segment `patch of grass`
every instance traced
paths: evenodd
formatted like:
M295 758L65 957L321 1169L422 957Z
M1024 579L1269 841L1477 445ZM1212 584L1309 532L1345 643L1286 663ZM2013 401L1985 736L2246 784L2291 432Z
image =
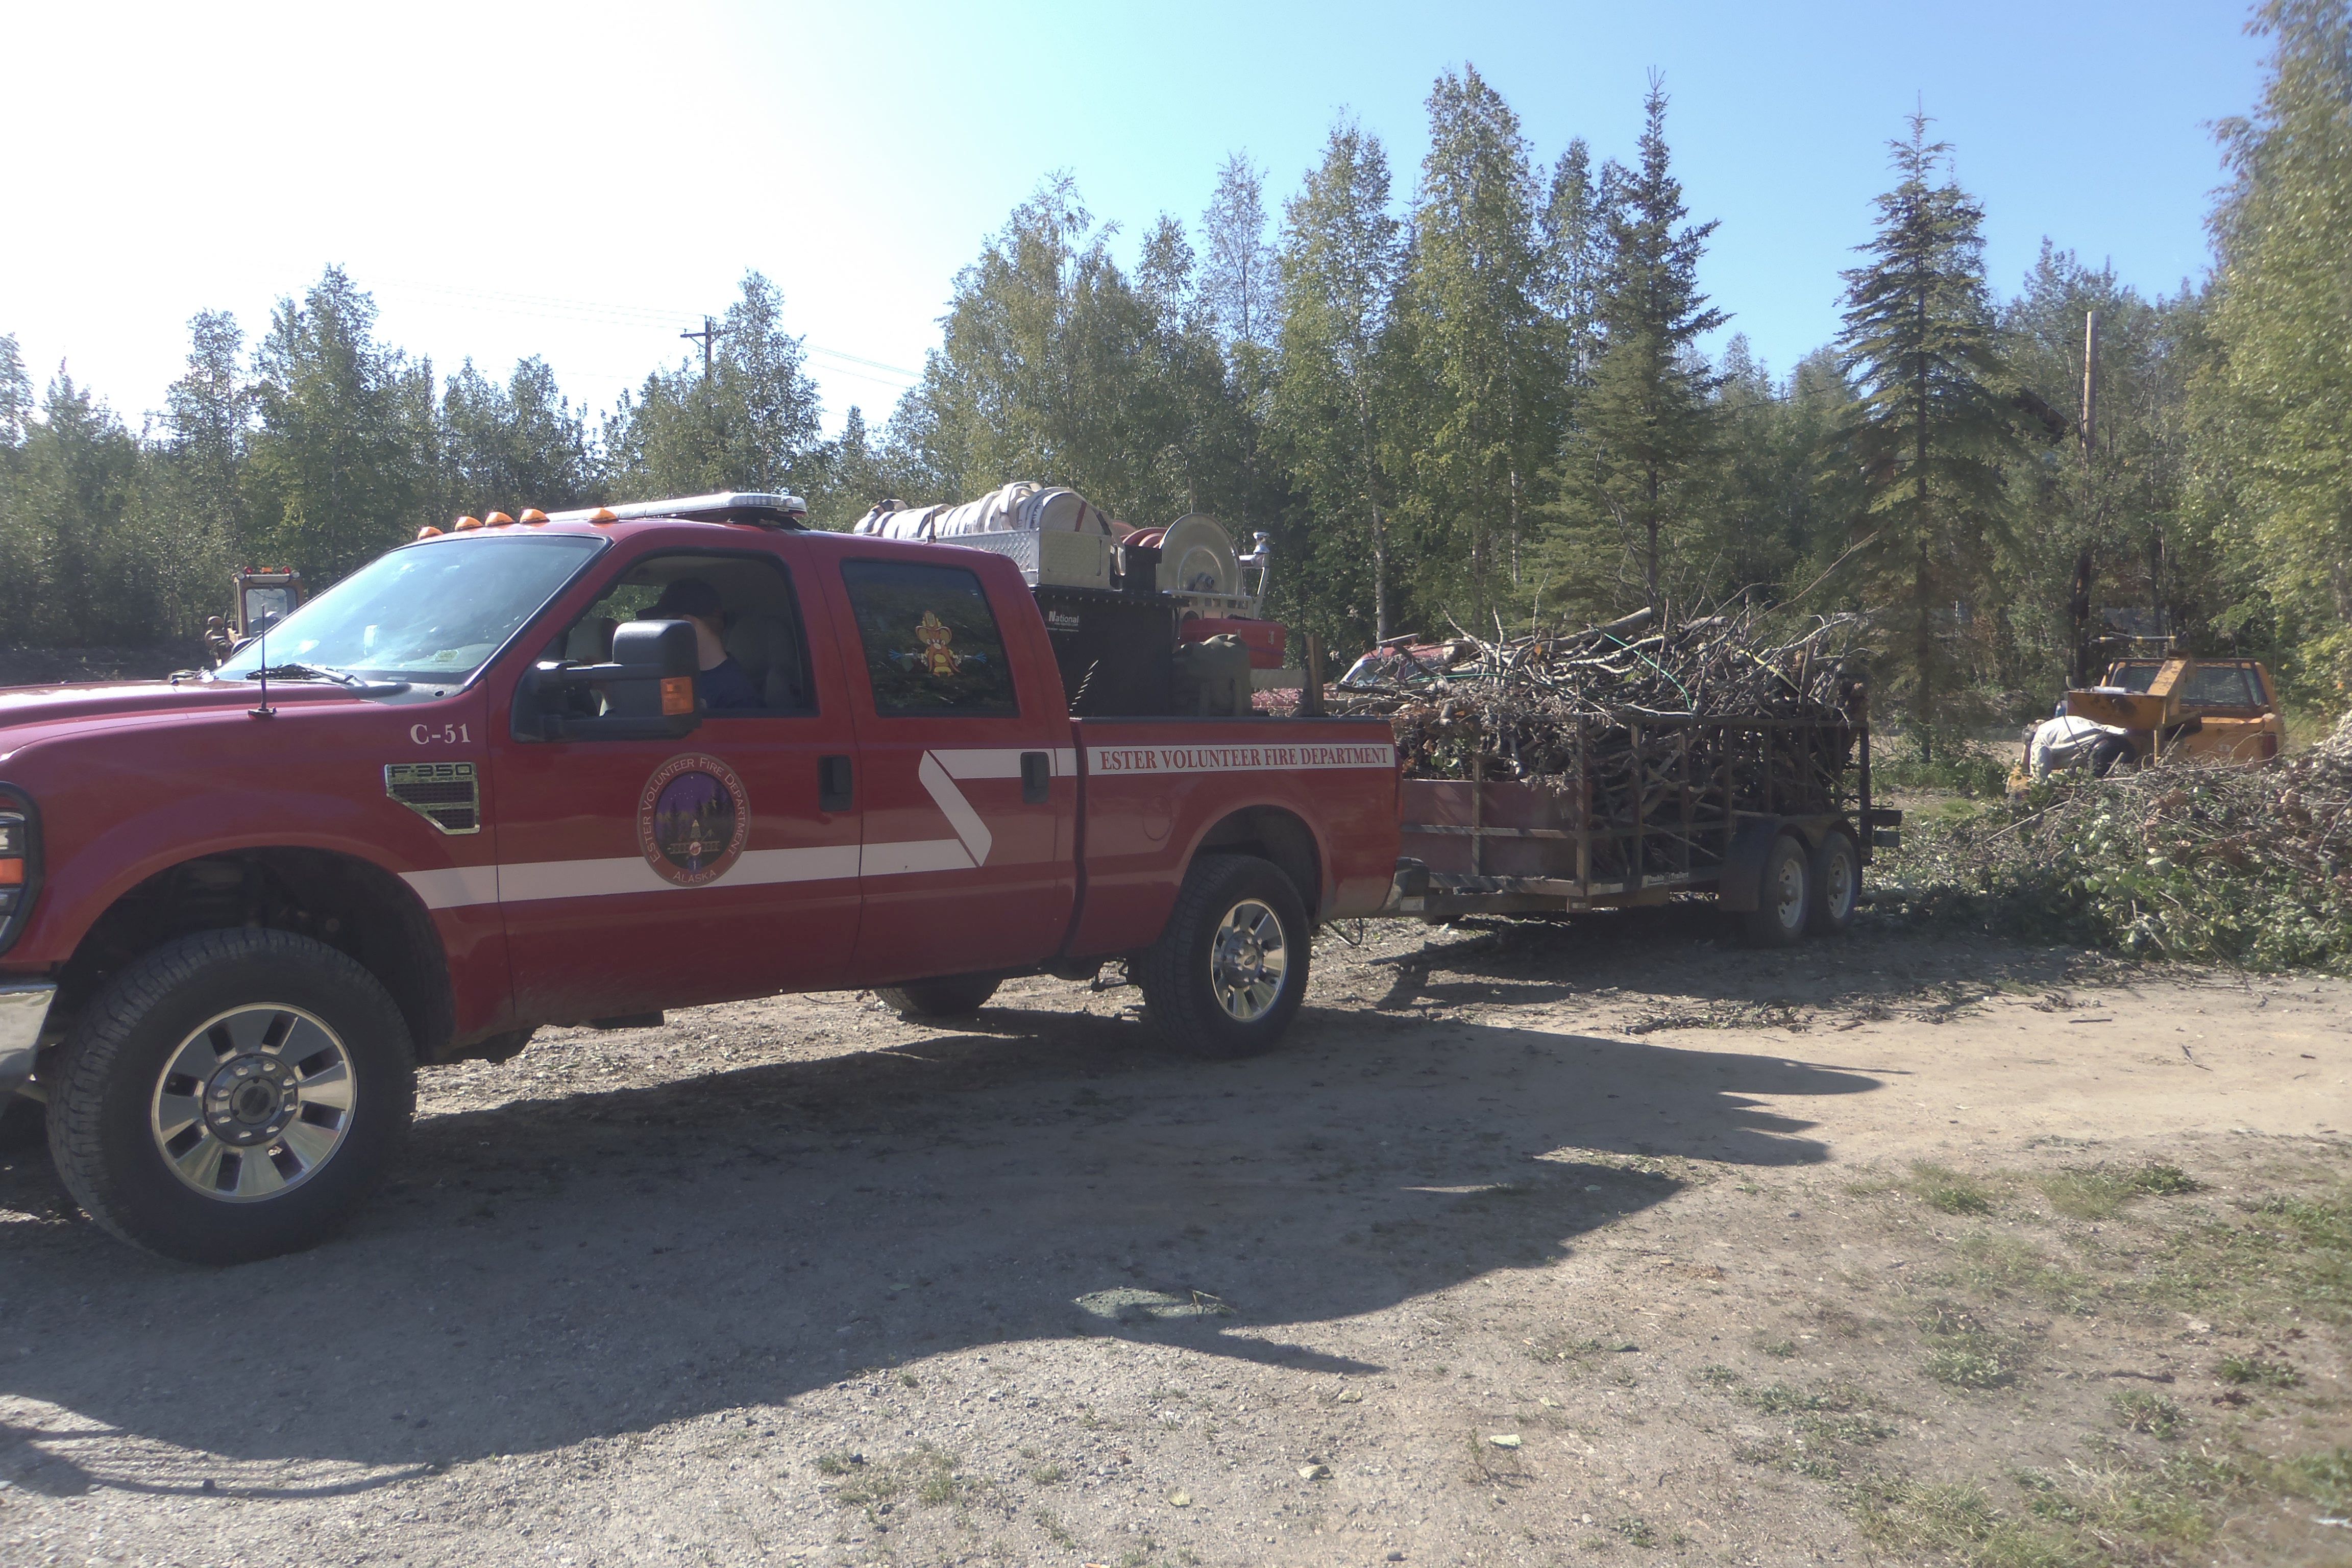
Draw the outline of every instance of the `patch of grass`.
M1958 1286L1976 1295L1995 1299L2018 1298L2053 1310L2077 1315L2094 1310L2098 1300L2098 1287L2089 1277L2054 1262L2042 1248L2022 1237L1979 1230L1960 1238L1955 1247L1956 1265L1940 1278L1944 1283Z
M1957 1215L1987 1215L1994 1208L1993 1190L1976 1178L1928 1162L1913 1162L1910 1189L1921 1201L1941 1212Z
M1041 1508L1034 1511L1032 1518L1045 1533L1059 1547L1066 1551L1075 1551L1076 1544L1074 1538L1053 1511Z
M1776 1359L1793 1359L1797 1352L1797 1347L1792 1340L1782 1339L1764 1342L1756 1347L1764 1354Z
M820 1474L830 1477L846 1474L854 1468L863 1466L866 1463L864 1454L843 1450L822 1454L814 1464Z
M897 1380L902 1386L911 1389L920 1387L919 1379L912 1373L902 1371L897 1374Z
M1065 1471L1060 1465L1046 1465L1030 1471L1029 1479L1033 1483L1041 1486L1052 1486L1059 1484L1065 1478Z
M1533 1359L1548 1364L1566 1364L1584 1363L1611 1348L1596 1339L1558 1333L1525 1341L1525 1347ZM1434 1370L1442 1376L1447 1369L1441 1364Z
M1621 1539L1636 1547L1645 1549L1653 1548L1659 1543L1656 1529L1644 1520L1636 1517L1617 1521L1610 1527Z
M2341 1185L2315 1195L2278 1194L2234 1205L2235 1213L2210 1213L2192 1224L2169 1227L2158 1237L2138 1288L2149 1300L2205 1314L2260 1321L2286 1307L2334 1326L2352 1325L2352 1186Z
M960 1473L956 1458L927 1444L884 1463L869 1464L862 1455L847 1454L828 1455L817 1462L821 1473L848 1477L835 1493L836 1500L848 1507L868 1507L882 1504L911 1492L916 1502L926 1506L963 1505L976 1487L971 1479ZM826 1468L829 1460L837 1468Z
M1933 1305L1920 1321L1923 1342L1929 1352L1923 1369L1929 1377L1956 1388L1984 1390L2006 1386L2016 1382L2025 1362L2022 1348L1973 1313L1947 1302Z
M1717 1388L1727 1387L1739 1381L1739 1374L1730 1367L1719 1364L1710 1364L1701 1368L1696 1375L1697 1380L1704 1384Z
M1933 1485L1897 1483L1862 1497L1855 1510L1864 1536L1906 1563L1940 1558L1979 1568L2072 1568L2095 1560L2068 1538L2035 1521L2019 1521L1999 1510L1982 1489L1969 1484Z
M2171 1401L2150 1390L2119 1390L2111 1394L2110 1403L2116 1423L2127 1430L2168 1440L2178 1436L2182 1420L2180 1409Z
M2071 1167L2032 1178L2056 1212L2071 1218L2098 1220L2113 1217L2133 1200L2146 1196L2177 1196L2201 1190L2198 1183L2176 1166L2158 1162L2123 1171L2105 1166Z
M2303 1381L2301 1374L2291 1365L2261 1358L2231 1355L2225 1357L2216 1365L2215 1373L2221 1381L2236 1385L2255 1384L2275 1388L2287 1388L2299 1385Z
M2285 1467L2284 1481L2294 1495L2309 1500L2335 1517L2352 1515L2352 1448L2339 1447L2331 1451L2298 1457Z

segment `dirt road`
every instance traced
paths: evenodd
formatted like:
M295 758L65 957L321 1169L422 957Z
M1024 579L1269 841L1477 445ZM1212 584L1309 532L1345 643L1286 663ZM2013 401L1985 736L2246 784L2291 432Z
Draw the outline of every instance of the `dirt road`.
M1375 925L1363 949L1326 938L1308 1007L1281 1054L1208 1067L1147 1049L1131 992L1023 981L968 1027L918 1028L849 995L678 1013L658 1031L545 1034L512 1064L429 1069L408 1173L346 1237L312 1253L230 1271L192 1271L132 1254L74 1215L40 1157L0 1161L0 1563L1511 1563L1675 1556L1727 1563L1924 1559L1994 1536L1923 1536L1975 1486L1990 1529L2050 1529L2029 1476L2163 1474L2186 1438L2283 1466L2346 1441L2345 1337L2329 1308L2217 1273L2211 1309L2189 1308L2150 1272L2170 1226L2222 1225L2264 1192L2336 1193L2352 1164L2352 986L2117 969L2078 955L1882 931L1778 956L1733 951L1702 912L1656 911L1569 925L1446 931ZM2304 1561L2352 1542L2324 1518L2326 1478L2214 1493L2192 1560ZM2247 1397L2213 1380L2230 1356L2293 1370ZM2108 1179L2154 1160L2187 1173L2189 1193ZM2116 1391L2145 1388L2178 1419L2136 1427Z

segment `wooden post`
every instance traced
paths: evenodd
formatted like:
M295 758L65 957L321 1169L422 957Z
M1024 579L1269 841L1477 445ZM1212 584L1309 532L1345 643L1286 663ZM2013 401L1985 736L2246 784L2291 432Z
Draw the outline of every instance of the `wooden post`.
M1324 670L1321 645L1318 634L1310 630L1305 637L1304 683L1297 712L1298 717L1321 717L1326 715L1323 692Z

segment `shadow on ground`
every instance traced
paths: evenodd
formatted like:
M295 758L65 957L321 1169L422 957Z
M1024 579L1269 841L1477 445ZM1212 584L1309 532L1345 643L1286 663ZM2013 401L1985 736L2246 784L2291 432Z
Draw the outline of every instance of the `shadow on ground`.
M1551 920L1470 920L1431 931L1427 941L1409 952L1372 961L1395 977L1377 1005L1391 1010L1423 1005L1538 1005L1597 998L1617 991L1640 991L1646 999L1676 998L1699 1005L1689 1022L1703 1022L1709 1005L1881 1009L1924 1016L1948 1013L1998 991L2045 991L2079 981L2089 969L2112 970L2117 961L2076 948L2027 946L1948 931L1927 941L1898 922L1864 915L1847 938L1775 951L1746 950L1734 935L1730 920L1708 900L1688 900L1654 909L1601 911Z
M310 1253L229 1270L184 1269L132 1253L72 1214L37 1157L0 1165L0 1392L46 1402L94 1429L300 1472L300 1462L412 1468L625 1435L702 1411L779 1403L851 1373L952 1351L1090 1334L1169 1340L1203 1352L1344 1373L1364 1366L1318 1348L1320 1323L1382 1310L1486 1273L1556 1259L1595 1228L1680 1190L1654 1154L1774 1167L1819 1161L1825 1150L1767 1098L1866 1092L1880 1080L1854 1068L1577 1036L1310 1008L1281 1054L1244 1064L1196 1065L1139 1050L1132 1021L990 1010L971 1028L900 1047L426 1119L403 1176L344 1237ZM88 1465L13 1466L0 1432L0 1472L43 1491L114 1484Z

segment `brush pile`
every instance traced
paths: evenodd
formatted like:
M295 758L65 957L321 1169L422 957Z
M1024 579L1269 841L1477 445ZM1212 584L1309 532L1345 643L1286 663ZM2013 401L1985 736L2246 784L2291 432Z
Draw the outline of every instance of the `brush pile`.
M2263 970L2311 967L2352 971L2352 715L2327 740L2279 762L2247 766L2166 763L2095 779L2063 773L2035 786L2024 800L1950 826L1906 828L1904 850L1885 870L1896 883L1882 901L1922 918L1951 918L2008 934L2082 941L2136 953L2235 963Z
M1722 744L1729 732L1691 725L1689 720L1796 720L1840 727L1853 715L1860 661L1852 657L1863 623L1853 616L1823 620L1791 643L1765 646L1752 611L1664 622L1647 611L1569 635L1532 635L1492 642L1468 636L1431 647L1391 646L1366 658L1343 679L1332 711L1390 717L1410 777L1517 779L1570 774L1629 748L1635 730L1678 731L1700 745ZM1707 773L1707 758L1691 758L1697 774Z

